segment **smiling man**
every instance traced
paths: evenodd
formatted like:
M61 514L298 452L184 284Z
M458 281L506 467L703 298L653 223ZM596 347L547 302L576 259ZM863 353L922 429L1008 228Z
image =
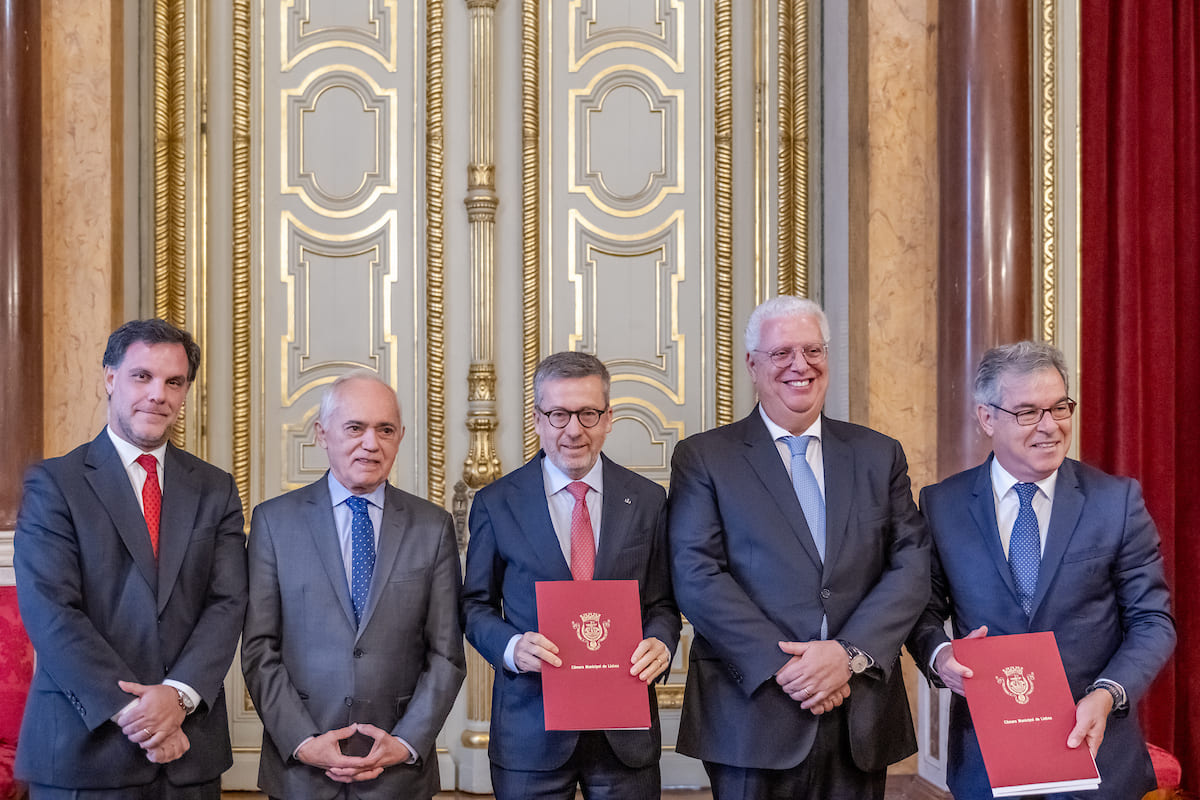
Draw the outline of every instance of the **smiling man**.
M387 484L404 432L397 395L374 371L358 370L339 377L323 396L315 426L316 441L327 453L330 469L319 481L258 505L253 513L249 543L250 598L243 637L242 670L264 727L258 786L274 798L431 798L440 788L435 742L465 676L465 656L457 614L461 585L457 546L449 513L436 505Z
M1076 722L1067 739L1070 747L1087 746L1095 757L1102 781L1099 790L1078 795L1096 800L1138 798L1156 787L1153 770L1137 720L1136 705L1174 648L1175 636L1158 537L1135 480L1111 476L1068 458L1075 402L1069 397L1066 365L1061 352L1047 344L1027 341L988 350L980 361L974 388L978 423L992 443L993 454L982 464L922 490L920 506L929 523L934 543L932 596L910 639L910 651L934 683L954 690L950 714L948 783L957 799L992 797L988 779L963 693L963 680L972 674L956 660L943 626L949 616L959 638L1053 630L1076 703Z
M665 493L660 486L612 462L600 453L612 425L609 374L603 363L589 353L563 352L546 357L535 370L532 423L543 448L531 461L477 493L471 511L464 597L466 637L495 669L489 749L493 787L497 800L533 800L537 798L573 798L578 786L588 798L619 800L657 800L660 796L660 730L653 684L667 670L682 626L671 595L665 538ZM534 583L541 580L638 580L644 638L627 657L628 671L648 685L652 724L648 731L545 731L540 672L561 667L557 644L538 632Z
M855 800L884 797L886 766L915 752L916 743L899 663L899 648L928 597L929 553L925 526L913 502L904 454L898 442L866 428L826 418L821 414L829 381L829 325L819 305L808 300L783 295L764 302L750 315L745 334L746 364L760 403L744 420L685 439L673 455L668 527L675 591L680 609L695 628L677 750L704 760L716 800L791 797Z
M215 800L220 796L220 774L232 764L222 683L233 657L246 603L246 572L241 502L232 476L167 442L200 364L200 349L189 334L161 319L130 321L111 334L102 360L108 404L107 427L92 442L29 470L15 536L14 564L22 619L39 656L17 752L16 776L30 783L31 798Z

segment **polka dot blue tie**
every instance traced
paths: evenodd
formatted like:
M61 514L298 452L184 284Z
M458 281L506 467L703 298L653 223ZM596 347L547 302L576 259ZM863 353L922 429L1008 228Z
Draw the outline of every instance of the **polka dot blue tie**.
M1020 506L1012 531L1009 544L1009 565L1021 604L1026 616L1030 616L1037 581L1041 555L1041 544L1037 517L1032 506L1032 499L1038 488L1035 483L1017 483L1014 487L1018 495Z
M352 556L351 585L351 595L356 623L360 622L367 602L375 560L375 547L373 526L367 510L368 502L365 498L352 496L347 498L345 502L352 512L351 531Z

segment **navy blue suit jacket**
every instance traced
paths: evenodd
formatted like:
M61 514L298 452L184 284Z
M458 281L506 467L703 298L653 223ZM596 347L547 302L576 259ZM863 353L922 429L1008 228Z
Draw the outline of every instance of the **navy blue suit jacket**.
M990 635L1054 631L1074 698L1081 699L1087 686L1102 676L1125 687L1131 706L1128 715L1111 715L1096 761L1102 780L1099 792L1085 792L1087 798L1122 800L1138 798L1155 787L1153 772L1137 719L1137 703L1174 648L1175 636L1158 537L1136 480L1112 476L1068 458L1059 469L1031 617L1025 618L998 533L989 460L921 491L920 507L928 520L934 544L932 596L908 643L919 666L929 674L929 659L939 644L948 640L942 624L951 617L956 639L985 624ZM951 704L948 783L957 798L991 797L966 700L955 694Z
M150 783L162 768L172 783L189 784L215 779L232 764L223 685L241 629L247 597L247 579L241 503L231 475L169 444L166 448L158 559L154 557L145 520L125 469L106 430L92 441L61 457L47 460L28 471L16 532L14 563L21 616L37 653L37 666L24 716L16 763L16 777L29 782L71 788L115 788ZM185 756L162 767L150 762L110 719L134 698L117 688L118 679L158 685L167 677L194 687L203 702L182 724L191 746Z
M773 676L790 658L777 643L820 639L822 614L827 615L829 639L844 639L868 653L879 668L851 678L851 694L846 703L852 759L863 770L878 770L917 751L899 660L899 647L926 603L929 589L929 548L925 525L913 501L905 458L899 442L861 426L823 418L822 440L827 516L827 556L822 563L782 458L756 408L744 420L687 438L676 447L673 458L668 527L675 590L680 609L695 628L677 751L721 764L760 769L788 769L807 758L820 718L801 708L776 683Z
M504 666L504 652L512 636L538 630L534 584L538 581L572 580L549 514L540 453L534 459L476 493L472 506L464 588L464 624L468 640L495 669L489 749L489 757L502 767L515 770L547 770L561 767L575 750L578 732L545 730L540 674L512 672ZM656 637L674 653L682 623L672 596L665 538L665 491L658 485L603 457L603 493L600 535L594 570L595 580L639 580L644 638ZM660 755L660 731L654 689L649 687L652 727L644 731L607 731L607 738L615 754L629 767L640 767L655 763Z

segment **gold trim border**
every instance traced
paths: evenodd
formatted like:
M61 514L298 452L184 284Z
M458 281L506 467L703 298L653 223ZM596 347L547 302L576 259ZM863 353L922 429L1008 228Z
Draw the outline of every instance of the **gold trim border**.
M427 441L427 499L440 506L445 504L446 473L445 418L445 317L444 203L444 0L427 0L426 13L426 232L426 348L427 390L426 397Z
M521 66L522 78L522 216L523 262L522 282L523 298L522 314L523 328L523 388L525 410L533 407L533 374L540 359L541 285L541 169L539 148L540 132L540 87L539 54L540 25L539 0L522 0ZM523 462L530 459L538 452L538 437L532 427L525 425L523 436Z
M715 350L715 423L723 426L733 421L733 161L733 23L732 0L715 0L714 7L714 288L715 313L714 326Z
M232 416L232 473L246 509L250 499L251 463L250 429L251 417L251 154L251 0L233 0L232 46L233 54L232 87L232 152L233 166L232 193Z
M808 99L809 84L808 59L808 0L780 0L777 7L778 35L777 73L778 87L778 243L777 286L779 294L810 296L808 267Z
M1041 269L1040 304L1040 331L1042 339L1047 342L1055 342L1058 310L1057 306L1059 269L1057 253L1058 216L1056 206L1057 189L1056 126L1058 117L1057 98L1057 0L1042 0L1039 37L1040 53L1041 113L1041 220L1040 243L1035 242L1035 252L1041 251Z

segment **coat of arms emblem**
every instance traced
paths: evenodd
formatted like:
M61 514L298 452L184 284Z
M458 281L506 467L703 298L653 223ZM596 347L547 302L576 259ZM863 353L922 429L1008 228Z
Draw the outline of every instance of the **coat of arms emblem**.
M1024 668L1020 666L1010 666L1002 668L1003 676L996 676L996 680L1002 687L1006 695L1015 699L1018 704L1028 704L1030 695L1034 692L1034 672L1024 673Z
M580 614L580 620L571 623L580 641L585 642L589 650L594 651L598 650L601 644L607 637L611 620L601 620L601 614L594 612L585 612Z

